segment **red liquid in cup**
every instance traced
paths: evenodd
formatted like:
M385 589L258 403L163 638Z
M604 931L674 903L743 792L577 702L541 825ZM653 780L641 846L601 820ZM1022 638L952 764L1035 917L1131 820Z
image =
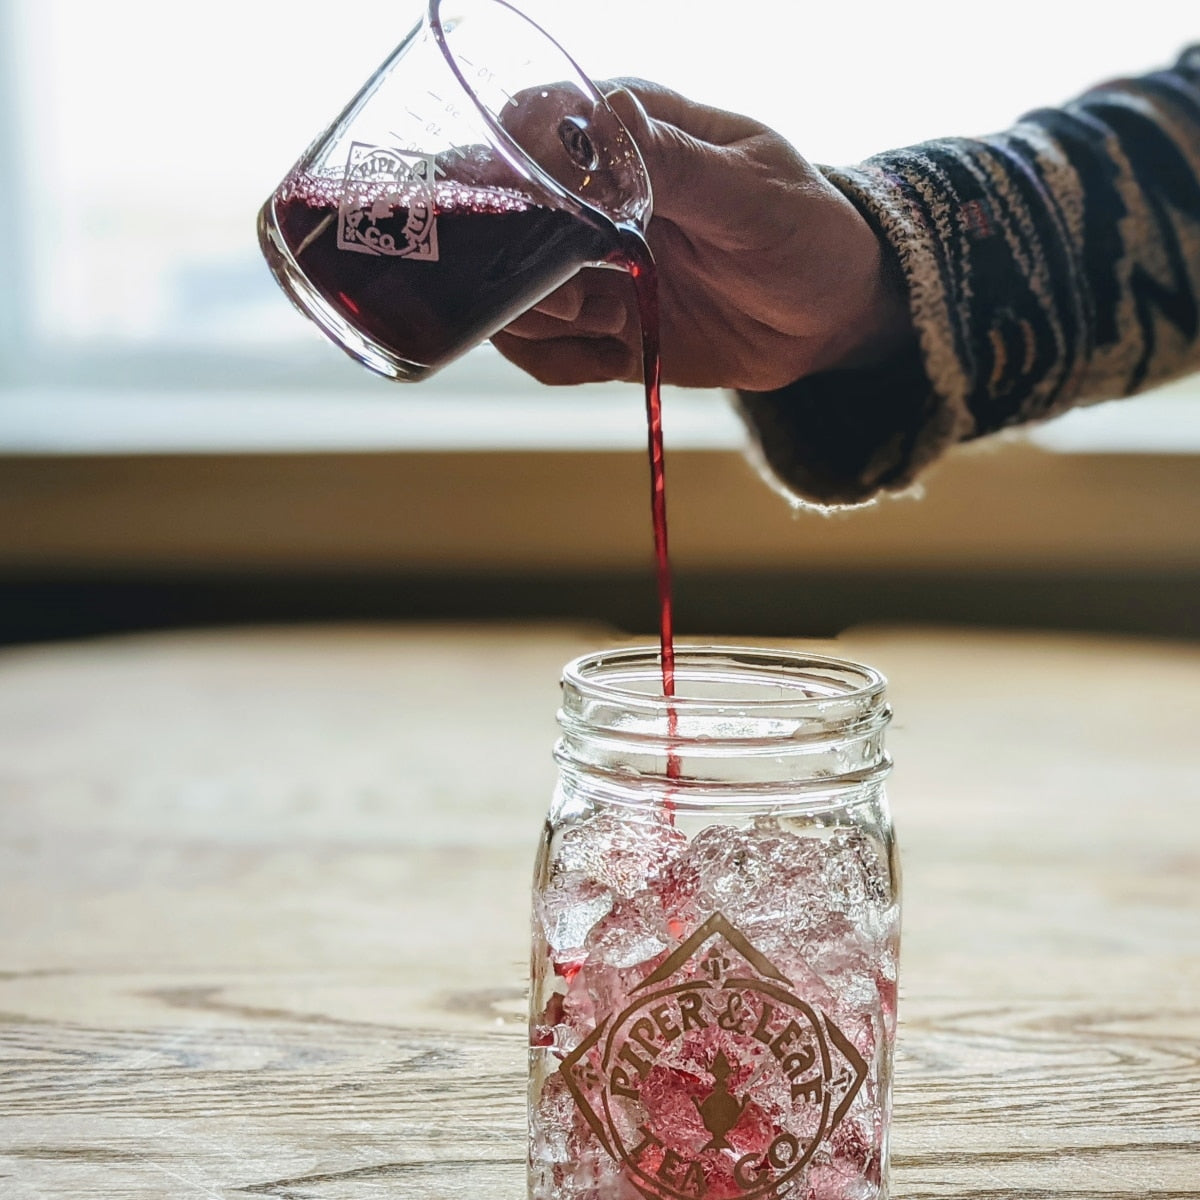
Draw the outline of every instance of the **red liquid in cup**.
M604 259L609 243L598 231L568 211L545 208L512 191L443 182L432 191L434 221L430 221L424 192L419 207L410 208L403 196L381 184L359 185L352 204L345 201L345 185L339 180L300 175L286 181L274 200L277 222L285 242L311 284L338 314L386 352L421 369L412 378L432 373L519 315L533 302L572 276L583 262Z

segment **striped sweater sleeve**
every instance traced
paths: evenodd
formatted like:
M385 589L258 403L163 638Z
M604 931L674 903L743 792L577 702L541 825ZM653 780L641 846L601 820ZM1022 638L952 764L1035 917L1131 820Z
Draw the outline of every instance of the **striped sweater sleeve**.
M913 345L880 368L815 375L773 393L740 393L740 406L764 462L787 491L819 504L851 504L910 486L922 469L954 444L1095 402L1130 395L1200 367L1200 44L1187 51L1172 69L1102 85L1060 109L1033 112L1002 134L975 140L945 139L879 155L857 167L825 171L883 237L899 287L905 288L917 336Z

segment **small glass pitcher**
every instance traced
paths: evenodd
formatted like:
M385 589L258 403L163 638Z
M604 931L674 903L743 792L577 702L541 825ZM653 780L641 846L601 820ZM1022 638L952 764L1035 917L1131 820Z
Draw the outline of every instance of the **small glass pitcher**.
M637 147L604 96L557 43L505 0L430 0L424 18L284 179L260 212L259 233L262 250L279 283L298 308L358 362L397 380L419 381L502 328L587 265L606 265L622 226L644 230L652 206L649 181Z

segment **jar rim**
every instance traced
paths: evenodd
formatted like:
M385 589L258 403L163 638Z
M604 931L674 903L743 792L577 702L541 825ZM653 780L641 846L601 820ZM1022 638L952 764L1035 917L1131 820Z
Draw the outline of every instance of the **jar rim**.
M584 697L615 702L628 710L661 711L669 706L676 714L721 712L733 709L751 714L815 716L831 705L881 700L887 691L887 678L877 669L855 661L799 649L718 644L677 644L675 651L676 679L686 681L705 667L737 671L770 670L776 687L791 682L796 694L733 697L674 695L643 691L602 678L607 673L660 670L660 649L656 646L635 646L591 652L569 662L563 669L562 682ZM815 694L802 688L823 671L828 689ZM832 678L837 672L848 678L839 687Z
M585 777L592 792L616 789L656 801L665 792L702 803L732 803L739 795L758 805L768 796L790 795L797 804L810 785L824 792L835 785L847 796L872 788L891 768L882 740L891 717L884 676L877 670L849 660L780 646L756 647L703 644L676 647L675 696L664 696L658 646L616 648L583 655L565 666L556 756L563 771Z

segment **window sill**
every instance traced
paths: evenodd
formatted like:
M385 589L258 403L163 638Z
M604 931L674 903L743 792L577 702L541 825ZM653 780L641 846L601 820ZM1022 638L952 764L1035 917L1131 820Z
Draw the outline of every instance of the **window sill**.
M443 452L0 455L0 572L212 570L602 571L646 568L651 558L645 450ZM1059 455L1022 443L995 442L960 448L927 476L921 500L896 499L830 516L791 508L765 486L737 450L674 450L668 457L672 550L679 570L998 570L1200 570L1200 524L1191 518L1200 489L1200 455Z
M626 385L598 385L565 390L477 378L477 372L457 369L420 388L379 385L366 390L233 388L195 390L140 388L14 388L0 392L0 455L288 454L409 452L638 451L646 445L643 403L639 388ZM1078 411L1030 431L1026 436L1040 449L1065 454L1200 455L1200 376L1138 398ZM723 393L664 388L665 431L669 450L740 450L745 440L741 425Z

